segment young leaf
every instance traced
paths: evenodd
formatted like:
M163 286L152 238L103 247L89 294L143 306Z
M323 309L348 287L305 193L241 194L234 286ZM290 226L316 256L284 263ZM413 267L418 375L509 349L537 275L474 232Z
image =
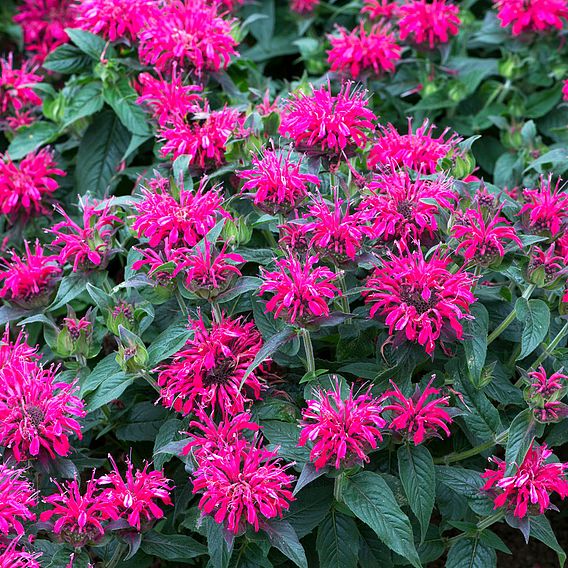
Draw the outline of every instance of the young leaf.
M342 495L345 503L358 518L370 526L381 540L392 550L407 559L415 568L420 568L420 561L416 550L411 526L408 518L398 505L395 497L390 488L383 478L377 474L368 471L364 471L344 480L342 486Z
M550 323L550 311L547 305L544 301L536 299L526 301L526 298L519 298L515 304L515 308L518 320L524 323L524 326L521 338L521 352L517 359L523 359L529 355L537 348L547 335Z
M411 509L418 519L421 527L421 543L424 540L429 524L435 500L435 491L436 485L435 470L432 456L425 446L404 445L400 447L397 454L399 475Z
M48 54L42 65L46 69L57 73L66 74L70 74L77 73L86 69L92 64L92 59L84 54L80 49L69 44L65 44L58 47Z
M316 544L321 568L357 568L358 563L359 541L359 534L355 520L334 510L332 510L319 526Z
M474 317L474 320L468 320L464 325L464 333L465 337L464 344L467 365L469 373L469 378L476 388L479 388L481 376L485 363L487 351L487 338L489 319L487 310L483 304L477 302L471 307L471 312Z
M530 409L526 409L518 414L514 419L510 425L506 449L505 458L507 465L507 470L505 475L510 476L523 461L534 439L536 431L536 422Z

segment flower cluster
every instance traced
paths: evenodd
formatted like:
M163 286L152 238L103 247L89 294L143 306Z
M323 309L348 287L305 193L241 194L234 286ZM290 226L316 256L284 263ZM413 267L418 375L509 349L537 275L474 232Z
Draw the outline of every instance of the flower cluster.
M537 32L548 31L553 29L561 30L565 24L564 20L568 19L568 6L565 0L496 0L497 15L503 27L511 26L512 35L517 36L527 32Z
M32 510L37 504L36 495L30 482L25 479L25 472L21 469L14 469L0 463L0 533L7 535L14 532L19 535L24 534L24 527L22 522L30 521L35 519L35 515Z

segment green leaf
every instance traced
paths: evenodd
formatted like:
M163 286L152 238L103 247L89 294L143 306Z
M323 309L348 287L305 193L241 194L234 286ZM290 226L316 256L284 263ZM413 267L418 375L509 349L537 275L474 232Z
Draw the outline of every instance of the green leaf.
M43 121L38 121L27 127L20 128L11 142L7 150L7 154L14 160L19 160L23 158L28 154L48 143L53 141L57 136L59 132L59 127L51 122Z
M234 299L245 293L258 290L262 280L259 278L251 276L242 276L228 290L218 296L215 300L219 303L224 303Z
M464 328L465 335L464 346L469 374L469 378L476 388L480 388L480 382L481 376L485 363L487 351L487 339L489 320L489 316L487 310L483 304L476 302L471 309L471 313L474 317L474 320L469 320L465 323Z
M408 518L398 505L396 499L389 486L381 476L368 471L364 471L344 480L341 487L342 496L346 504L357 517L371 527L382 542L395 552L408 560L415 567L420 568L420 561L414 543L412 529Z
M319 525L329 512L333 497L331 489L325 485L312 485L305 488L296 496L296 500L291 503L289 510L285 513L283 518L291 524L300 539L312 532L315 527Z
M560 566L562 568L565 564L567 556L564 550L560 545L553 531L549 521L544 515L533 517L530 518L530 536L533 537L542 542L557 553Z
M12 321L33 313L32 311L22 308L14 306L6 306L0 306L0 325L3 325Z
M505 456L505 461L507 464L507 470L505 475L510 476L523 461L534 439L536 432L536 422L530 409L526 409L518 414L510 424Z
M123 374L116 360L116 353L111 353L99 362L91 372L81 383L81 397L84 397L88 394L96 390L101 383L116 374Z
M172 418L162 424L155 438L153 453L153 460L155 469L159 470L163 468L164 464L168 462L173 455L160 451L163 449L169 444L174 441L182 428L182 423L180 419Z
M212 517L206 517L204 521L207 533L207 541L211 568L227 568L231 559L232 551L232 547L229 547L224 535L224 528L222 524L216 523Z
M122 77L118 82L110 84L105 84L103 91L103 96L108 105L113 109L123 125L132 133L138 136L146 138L151 134L147 116L143 109L135 102L138 96L126 77Z
M119 398L123 393L135 380L126 376L124 372L119 372L103 381L90 399L86 407L87 412L92 412L114 400Z
M557 83L553 88L545 90L540 90L530 95L527 100L525 113L528 118L538 118L542 117L552 110L562 98L562 88L561 83Z
M270 520L265 523L264 528L271 544L279 550L288 558L294 562L300 568L308 568L307 559L303 548L294 529L290 523L284 520Z
M358 563L359 541L359 534L355 520L334 510L332 510L318 528L318 534L316 544L321 568L357 568Z
M436 484L435 470L432 456L425 446L404 445L400 447L397 454L399 475L411 509L418 519L421 527L421 541L424 540L429 524L434 505Z
M79 49L81 51L93 59L99 61L103 52L109 58L115 55L114 49L101 37L81 29L66 28L66 32L71 40Z
M515 304L516 315L518 320L524 323L524 326L521 338L521 352L518 359L523 359L529 355L537 348L547 335L550 323L550 311L547 305L544 301L538 299L528 300L524 298L519 298Z
M94 81L81 86L72 90L68 97L69 101L65 108L63 118L63 128L67 127L76 121L82 118L93 115L102 109L103 105L103 100L101 90L101 82Z
M483 485L483 481L478 471L458 467L442 466L435 466L436 475L439 482L447 486L458 494L468 498L474 498L478 496Z
M116 175L118 166L129 143L129 133L121 123L115 113L110 111L104 111L94 117L93 122L87 130L81 142L77 156L76 180L79 192L83 195L90 192L94 197L103 198L108 191L112 178Z
M44 69L63 74L70 74L77 73L86 69L92 64L92 59L84 54L81 50L76 47L69 44L65 44L60 46L48 54L42 65Z
M55 299L49 309L51 311L57 310L69 303L76 298L86 290L87 280L84 274L80 273L73 273L62 280Z
M127 423L116 428L116 436L118 440L133 442L146 441L155 441L161 426L167 416L167 412L163 406L157 406L148 400L135 405L129 414Z
M143 536L141 548L146 554L165 560L187 563L193 563L192 559L198 556L204 555L208 552L206 547L194 539L189 536L176 534L170 535L165 535L155 531L151 531Z
M166 359L181 349L193 334L192 330L188 329L187 322L176 322L171 325L156 338L148 348L149 361L148 366L152 368L165 359Z
M491 568L497 566L497 559L495 550L483 543L478 539L463 538L454 543L449 551L446 563L446 568Z

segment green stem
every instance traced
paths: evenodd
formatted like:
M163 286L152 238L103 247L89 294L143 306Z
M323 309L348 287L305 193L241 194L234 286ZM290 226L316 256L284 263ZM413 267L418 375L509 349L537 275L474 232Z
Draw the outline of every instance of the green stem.
M180 292L176 289L174 293L181 311L185 318L189 316L189 312L186 305L184 300Z
M344 272L336 266L335 269L336 275L336 279L339 288L341 292L341 296L339 298L341 309L346 314L350 313L349 301L346 294L347 290L344 276ZM346 320L346 323L351 323L351 320Z
M551 353L558 345L563 338L568 334L568 320L559 332L547 347L543 351L543 352L531 366L531 370L535 370Z
M477 525L478 531L482 531L486 529L503 519L505 515L505 511L502 508L492 515L481 520Z
M278 248L278 244L272 232L268 230L262 230L262 232L271 248Z
M309 330L302 329L301 335L302 334L305 351L306 357L306 372L315 372L315 362L313 348Z
M214 317L214 319L217 323L221 322L222 318L222 315L221 310L217 302L216 302L212 300L211 305L212 313Z
M342 489L343 475L345 474L340 474L335 478L334 483L334 488L333 492L335 500L338 502L342 502Z
M161 393L161 390L158 384L152 376L147 372L142 372L141 375L157 393Z
M434 460L434 464L440 464L447 465L473 457L491 448L496 445L504 443L508 437L508 429L507 429L493 439L490 440L463 452L455 452Z
M511 312L502 322L488 337L487 341L487 345L489 345L499 337L509 326L516 318L516 311L514 308ZM527 299L531 296L536 286L535 284L530 284L522 295L522 298Z
M110 560L106 565L106 568L115 568L120 562L125 551L127 547L124 543L118 543L112 556Z

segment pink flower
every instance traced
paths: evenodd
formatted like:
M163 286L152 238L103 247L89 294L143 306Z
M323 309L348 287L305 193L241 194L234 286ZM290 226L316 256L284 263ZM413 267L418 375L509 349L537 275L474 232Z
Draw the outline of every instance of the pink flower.
M237 176L246 180L242 188L243 193L250 192L256 206L263 211L273 215L279 213L287 214L298 207L307 195L307 184L309 183L319 186L320 182L318 176L301 172L301 157L297 162L293 162L290 158L291 151L286 155L273 149L267 149L259 156L252 156L252 168L237 172Z
M216 72L226 68L229 64L232 57L236 55L237 42L231 34L234 21L223 19L218 13L218 3L207 0L170 0L161 6L155 17L150 18L139 35L140 46L139 51L141 61L145 64L154 67L159 71L168 71L176 61L180 69L192 70L199 79L205 72Z
M34 86L42 81L42 77L33 72L30 62L24 61L20 69L15 69L13 63L13 55L11 52L6 59L0 57L0 112L4 114L18 113L28 107L37 107L42 104L42 100L33 89Z
M452 185L452 179L444 176L429 179L419 176L414 179L407 170L399 171L385 170L374 177L368 187L369 193L364 195L359 207L362 219L371 225L362 229L371 239L413 241L418 242L424 235L433 239L438 228L437 216L444 211L452 212L457 198Z
M433 436L439 436L437 429L443 430L447 436L451 435L448 426L453 420L443 407L448 406L449 397L445 396L427 400L432 396L439 395L441 390L431 387L432 379L422 393L417 384L414 394L411 398L405 397L395 383L390 381L394 390L386 392L381 400L393 399L390 404L384 407L384 412L391 411L393 415L388 427L397 432L401 432L408 438L413 440L414 445L419 445L426 439Z
M126 457L126 471L124 477L120 473L116 463L110 454L109 459L113 467L112 472L99 478L98 486L111 486L103 492L105 496L116 508L120 517L125 518L131 527L141 530L141 522L148 524L155 519L163 518L163 512L158 504L159 500L165 505L172 505L170 494L173 488L169 479L164 476L162 471L148 471L149 464L145 462L143 468L134 470L133 463Z
M159 139L164 142L160 152L163 157L171 155L173 160L182 155L187 155L192 165L205 171L223 164L227 145L233 135L245 134L242 130L242 118L240 113L237 109L226 107L212 112L206 102L201 110L190 116L172 115L172 120L158 130Z
M259 294L270 293L274 295L266 304L266 312L274 312L275 319L281 316L290 323L296 323L301 326L317 318L330 316L328 301L334 299L341 291L332 283L338 276L325 266L316 266L318 262L318 256L314 255L308 257L304 260L300 260L290 253L288 256L276 261L277 271L270 272L261 267L262 283Z
M205 241L203 248L198 247L193 251L182 250L174 251L174 261L177 265L173 273L174 277L181 270L185 275L185 284L188 289L203 298L208 299L213 298L228 288L235 277L242 276L237 265L245 262L242 256L235 253L226 253L226 244L220 251L213 247L209 241Z
M345 82L337 96L331 95L331 85L323 86L318 89L312 88L314 94L295 93L287 102L283 110L282 122L279 130L282 135L291 138L299 149L326 152L336 155L344 154L356 148L363 148L368 140L367 132L374 129L373 121L376 117L367 106L366 91L351 89L351 82Z
M426 0L411 0L403 5L398 9L400 37L403 42L408 36L418 45L427 44L431 48L440 43L447 43L451 35L457 35L461 22L458 16L459 12L458 6L448 3L444 0L434 0L430 3Z
M309 246L315 249L323 257L331 258L337 264L344 262L348 259L352 261L361 250L363 235L362 226L359 213L349 213L348 206L344 212L342 207L345 202L338 198L336 193L333 204L326 202L321 195L313 198L304 218L308 220L303 229L307 235L311 235Z
M50 300L50 294L62 272L56 256L45 256L39 241L36 240L35 251L31 250L28 241L24 242L25 252L21 257L12 249L10 260L0 259L6 266L5 270L0 269L0 281L4 281L0 292L0 296L10 302L26 307L42 304Z
M0 542L0 568L41 568L41 567L37 560L43 553L30 553L23 549L16 548L20 539L16 538L11 540L3 550Z
M290 8L292 11L302 15L306 15L312 13L319 4L320 0L290 0Z
M354 78L358 78L366 71L379 75L385 72L395 72L395 63L401 59L401 50L389 25L382 22L373 25L367 33L363 20L351 33L341 26L337 26L338 36L328 36L332 48L328 52L328 61L333 71L349 74Z
M31 483L26 479L24 470L20 469L14 469L0 463L0 532L4 535L14 532L19 535L24 534L24 528L21 521L30 521L35 519L35 514L31 511L37 504L37 496Z
M426 260L420 250L412 253L406 252L383 261L382 266L375 269L367 281L368 291L363 292L365 302L371 304L370 316L374 317L377 313L386 317L385 321L391 335L395 334L424 346L427 353L432 356L437 340L444 348L444 342L453 338L462 339L463 331L460 320L469 318L469 309L475 298L471 290L474 279L467 273L460 270L454 273L447 269L452 260L435 255Z
M172 117L184 117L189 113L199 112L199 104L203 99L197 92L201 92L201 87L194 85L183 85L181 73L177 72L176 65L174 64L170 80L165 79L160 73L158 78L153 77L150 73L141 73L138 77L141 87L141 93L136 104L145 104L151 109L153 118L157 120L159 126L164 127L167 123L172 121Z
M143 256L141 259L135 261L132 266L133 270L137 271L142 269L142 267L147 267L147 275L156 283L163 286L169 286L177 273L181 270L181 264L184 260L183 255L178 253L178 249L170 247L167 240L163 251L157 251L151 248L141 249L134 249Z
M7 323L3 336L0 340L0 370L17 362L21 364L33 363L41 360L41 355L37 353L38 347L32 347L27 344L27 336L23 329L21 329L15 341L11 343L10 336L10 330Z
M445 136L450 131L448 127L437 137L433 136L434 125L425 120L415 133L412 132L412 119L408 119L408 134L400 134L391 123L386 126L379 125L381 135L373 142L368 161L369 167L375 168L380 165L390 166L393 162L399 166L404 166L417 171L421 171L425 174L433 174L436 170L438 161L451 152L456 152L457 146L461 139L457 134L452 133L446 141Z
M542 178L539 189L525 189L523 192L525 203L521 209L520 214L526 214L529 228L536 233L548 232L554 237L564 229L568 223L568 192L561 190L561 180L559 179L553 188L551 177L547 179Z
M364 6L361 11L362 14L367 13L370 19L380 20L382 18L389 20L396 16L398 13L399 5L395 2L389 2L389 0L364 0Z
M562 29L564 25L564 20L568 18L568 5L566 0L497 0L495 4L498 11L497 16L501 22L501 27L506 27L512 24L512 35L517 36L525 32L529 32L533 31L538 32L551 30L551 28Z
M81 0L77 5L77 25L83 29L95 34L101 35L106 39L113 42L122 39L132 42L137 40L140 33L149 19L155 17L160 17L159 3L154 0Z
M195 191L179 189L179 195L177 199L169 192L167 179L160 176L156 179L150 181L150 190L142 189L143 200L135 204L136 212L133 228L140 238L149 238L149 246L153 248L166 243L171 246L179 244L193 247L210 231L221 218L230 216L222 207L222 197L220 191L220 186L215 186L208 191L205 190L206 178L201 179L199 188Z
M8 216L13 223L18 218L26 222L30 216L46 215L49 210L46 206L46 202L60 186L53 176L66 176L65 172L57 168L52 152L46 148L34 153L30 153L16 165L6 154L0 161L0 213Z
M541 366L536 370L528 373L528 377L533 381L530 386L532 392L540 395L545 398L548 398L564 388L567 384L568 376L560 372L554 373L548 376L543 366Z
M559 462L546 463L546 461L553 453L545 444L537 446L533 443L524 460L513 475L506 477L507 463L493 456L490 460L497 465L498 470L491 470L487 469L481 477L487 480L483 489L497 492L494 502L495 509L505 506L513 510L513 514L520 519L530 515L544 514L547 509L551 507L550 494L556 492L562 500L568 495L568 482L565 476L568 464Z
M213 516L216 523L224 524L229 531L235 534L242 532L248 523L258 532L262 520L280 517L294 498L290 489L293 478L277 460L277 454L259 446L257 439L252 443L240 443L216 453L197 454L197 467L193 474L193 493L203 493L198 506L204 514Z
M161 398L164 405L186 415L200 407L210 407L214 409L222 409L231 414L242 412L247 402L261 399L261 392L265 387L262 378L266 365L262 365L248 375L241 390L241 384L248 368L264 344L262 338L252 322L246 322L241 318L233 319L223 316L220 322L213 321L208 328L200 315L199 320L190 320L190 327L194 332L192 338L188 340L184 348L173 355L171 362L164 364L158 370L158 384L162 387Z
M563 98L564 100L568 100L568 79L565 79L563 83L562 94L563 92Z
M34 59L39 63L43 62L47 55L57 47L67 42L68 38L64 28L74 27L75 21L76 7L72 0L23 0L22 4L17 9L17 14L13 17L14 22L22 26L25 50L35 54Z
M66 317L63 321L66 329L68 330L71 337L74 341L78 340L81 334L88 335L92 332L92 323L87 316L79 319L70 317Z
M315 399L307 400L307 408L302 411L301 430L298 445L303 447L309 442L314 443L310 452L310 459L318 470L328 465L338 469L343 466L350 467L355 463L369 462L368 452L377 447L377 440L382 441L381 429L387 424L381 416L382 408L377 400L372 397L369 390L354 397L352 385L345 401L340 394L340 385L336 383L335 388L328 391L317 390Z
M112 202L108 202L101 208L96 200L92 203L86 198L80 200L83 211L80 225L72 220L69 216L59 205L55 206L55 210L64 217L64 221L58 223L46 231L55 235L52 245L54 247L60 247L58 259L62 265L68 261L72 261L73 271L100 269L105 268L110 258L112 246L112 239L116 229L115 223L121 223L120 219L110 213Z
M552 283L565 272L565 257L557 255L555 249L558 244L560 249L562 244L558 241L550 245L546 251L538 246L534 246L532 250L527 272L531 281L543 285L547 285Z
M292 221L278 227L280 231L279 246L288 253L299 255L303 255L308 251L310 244L310 240L309 236L304 229L304 225Z
M505 217L500 215L501 207L487 221L480 207L476 210L469 209L463 213L452 227L451 235L459 241L456 252L463 250L465 259L472 260L484 265L492 263L496 257L503 257L505 253L504 242L511 241L515 243L522 249L523 245L516 232Z
M83 402L74 394L78 389L76 382L72 383L57 382L56 367L43 368L34 362L16 361L0 369L0 444L11 449L17 462L47 456L53 458L57 455L65 457L71 450L68 436L75 435L81 440L81 428L76 419L85 415Z
M531 409L536 420L545 424L559 422L568 417L568 406L560 401L556 400L556 401L551 400L541 403L541 406L535 406Z
M105 521L118 519L118 512L116 504L112 501L107 493L101 491L94 474L86 483L84 492L82 494L77 478L66 482L63 486L54 480L58 492L44 498L44 503L53 507L40 514L40 521L45 522L56 519L53 523L53 532L61 537L67 543L77 548L96 543L104 534L105 530L104 525Z

